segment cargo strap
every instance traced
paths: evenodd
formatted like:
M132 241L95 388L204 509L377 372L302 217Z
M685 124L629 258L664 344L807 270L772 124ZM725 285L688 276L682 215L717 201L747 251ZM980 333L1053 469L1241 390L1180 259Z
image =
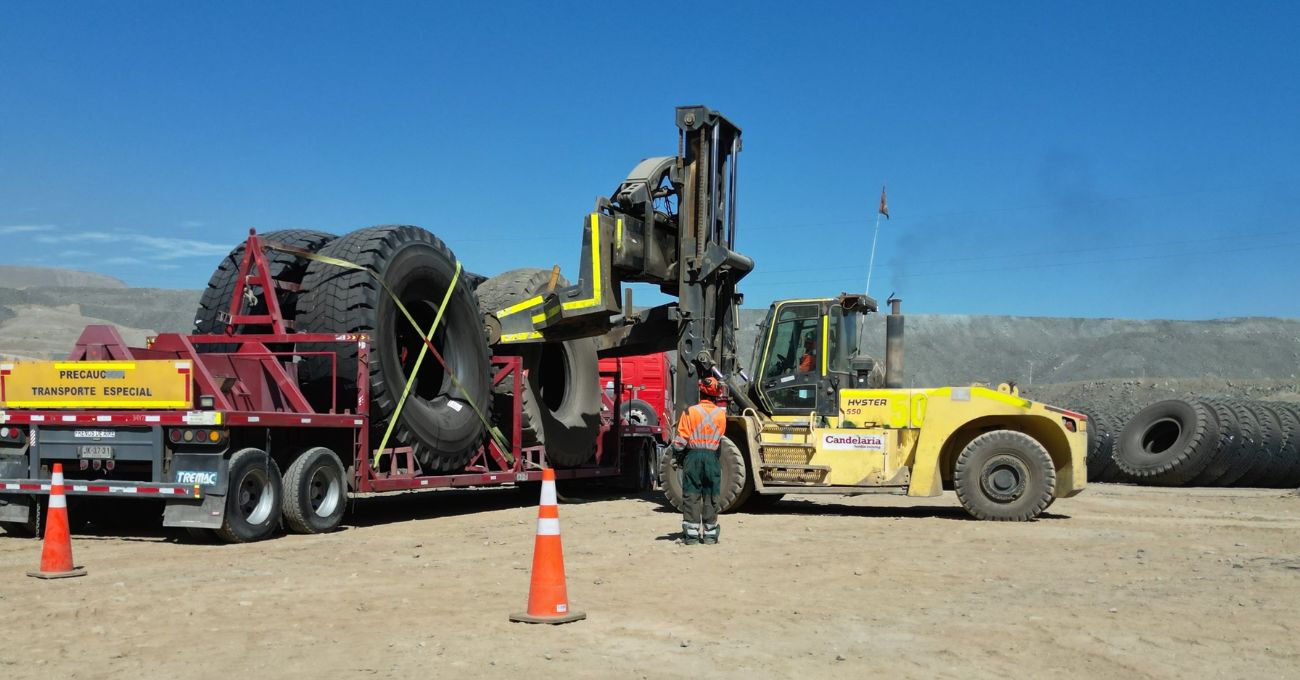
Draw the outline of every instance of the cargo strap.
M305 259L343 268L368 273L378 282L411 325L422 336L423 344L410 374L416 376L427 353L432 351L455 387L463 394L469 395L455 373L438 354L432 344L432 338L440 323L462 271L462 264L457 260L453 277L441 301L432 324L426 333L385 281L381 275L370 268L341 259L290 247L264 242L265 248L291 254ZM381 455L386 448L415 380L405 380L405 386L396 408L388 423L380 444L373 454L372 467L378 467ZM510 463L514 462L511 448L502 432L490 422L471 398L465 400Z

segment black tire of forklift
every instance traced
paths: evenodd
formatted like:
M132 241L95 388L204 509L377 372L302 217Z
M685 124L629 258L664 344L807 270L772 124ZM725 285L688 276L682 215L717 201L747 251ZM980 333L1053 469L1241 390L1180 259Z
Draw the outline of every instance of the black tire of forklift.
M42 538L44 531L45 507L48 502L46 497L34 497L34 501L29 508L28 520L24 522L0 522L0 526L10 537L23 538Z
M228 543L245 543L258 541L270 537L279 527L282 514L282 500L283 490L281 473L275 461L263 450L252 448L245 448L232 455L229 464L229 483L222 526L216 530L216 536Z
M579 466L589 461L594 457L596 439L599 435L601 406L599 364L595 341L586 337L562 342L531 343L519 346L501 345L494 348L495 353L519 355L528 379L521 394L520 421L521 437L525 446L539 444L546 447L547 463L558 468ZM480 284L475 292L481 315L491 315L510 305L541 293L548 284L551 274L549 270L522 268L505 272ZM504 429L511 425L513 402L498 399L498 426ZM511 395L516 388L509 379L493 388L498 397ZM570 283L560 276L556 286L565 287Z
M721 488L719 496L719 512L724 513L735 512L741 508L753 493L753 487L748 478L743 454L731 439L723 436L719 451L721 467ZM683 509L683 499L681 469L675 465L674 456L669 453L664 456L660 467L662 487L666 501L680 513Z
M954 488L961 504L971 516L981 520L1004 521L1027 521L1038 517L1052 501L1056 482L1055 468L1047 451L1038 441L1024 433L1010 430L993 430L973 439L958 456L953 472Z
M304 452L290 464L284 476L283 513L285 522L290 531L302 534L313 534L326 533L338 528L347 506L347 484L344 466L336 454L328 448L317 447Z

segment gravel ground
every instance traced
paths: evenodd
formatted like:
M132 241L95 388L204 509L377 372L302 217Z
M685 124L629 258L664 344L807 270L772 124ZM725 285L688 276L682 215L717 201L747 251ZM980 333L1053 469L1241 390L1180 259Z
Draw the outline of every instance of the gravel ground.
M0 649L0 675L7 678L192 677L456 677L675 678L830 677L999 678L1015 677L1300 678L1300 498L1288 491L1152 489L1093 484L1081 497L1059 501L1039 522L986 523L967 520L950 494L936 500L862 496L786 500L769 513L725 516L722 545L688 547L674 541L679 519L651 498L603 498L561 505L571 603L590 619L558 628L508 623L507 615L524 607L536 511L532 500L510 490L464 491L364 501L344 531L324 536L290 536L248 546L188 544L146 527L75 537L75 556L89 577L46 583L22 576L38 562L39 543L0 536L0 609L10 613Z

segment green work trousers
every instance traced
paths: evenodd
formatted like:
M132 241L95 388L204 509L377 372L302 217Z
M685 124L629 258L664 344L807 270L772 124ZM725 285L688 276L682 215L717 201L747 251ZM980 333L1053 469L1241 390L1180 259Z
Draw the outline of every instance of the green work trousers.
M704 524L707 531L716 527L719 508L718 504L720 495L721 469L718 451L703 449L688 449L683 463L682 478L682 486L684 506L684 523L695 525Z

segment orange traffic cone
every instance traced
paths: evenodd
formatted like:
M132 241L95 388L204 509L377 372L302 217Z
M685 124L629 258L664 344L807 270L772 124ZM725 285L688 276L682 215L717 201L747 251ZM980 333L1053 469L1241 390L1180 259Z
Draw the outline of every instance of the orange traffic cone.
M53 579L83 576L87 573L84 567L74 566L71 546L62 464L56 463L53 467L40 570L28 572L28 576L45 579Z
M540 504L527 612L512 614L509 620L517 622L560 624L586 619L586 613L573 611L569 608L560 532L554 470L546 467L543 472Z

